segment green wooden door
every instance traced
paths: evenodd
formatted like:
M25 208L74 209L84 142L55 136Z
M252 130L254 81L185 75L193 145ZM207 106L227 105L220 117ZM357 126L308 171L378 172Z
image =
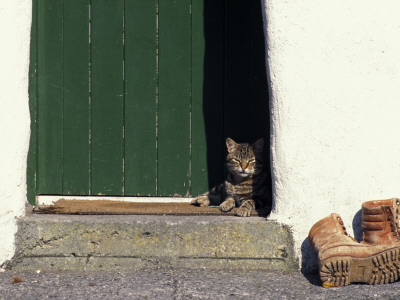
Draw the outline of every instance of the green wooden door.
M260 1L224 0L33 0L33 19L31 39L30 101L32 123L31 145L28 161L28 198L32 204L36 195L97 195L184 196L197 195L223 179L224 141L227 136L242 141L254 142L257 138L268 135L268 100L265 73L264 45Z

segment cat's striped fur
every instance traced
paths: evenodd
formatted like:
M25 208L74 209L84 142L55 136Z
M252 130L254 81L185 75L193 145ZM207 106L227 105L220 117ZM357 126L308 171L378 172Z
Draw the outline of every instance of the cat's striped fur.
M226 212L235 207L239 207L236 214L243 217L250 216L252 210L264 207L268 201L269 195L269 191L267 183L267 171L264 164L264 153L263 149L264 139L257 140L252 146L245 143L237 143L228 137L226 142L228 153L226 160L226 164L228 172L226 180L206 193L192 200L192 204L202 206L215 205L219 205L221 210Z

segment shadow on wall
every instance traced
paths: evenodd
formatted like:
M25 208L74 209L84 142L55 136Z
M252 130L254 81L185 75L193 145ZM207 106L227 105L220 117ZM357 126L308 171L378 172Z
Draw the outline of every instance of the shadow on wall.
M203 109L205 125L207 152L208 183L210 188L222 181L224 177L224 162L226 153L225 140L228 136L238 142L254 143L257 139L263 137L265 141L266 157L270 158L269 129L269 102L265 60L265 44L261 6L261 1L221 0L204 0L204 25L205 45L203 95ZM269 163L266 168L270 169ZM269 183L271 188L271 179Z
M355 215L352 222L354 237L357 241L357 242L361 242L363 237L362 226L362 210L360 209Z

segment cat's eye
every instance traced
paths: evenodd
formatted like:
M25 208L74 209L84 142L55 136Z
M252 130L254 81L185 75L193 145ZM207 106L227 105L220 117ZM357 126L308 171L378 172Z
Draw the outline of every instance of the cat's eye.
M236 163L240 163L241 162L237 159L233 158L229 161Z
M251 163L255 163L257 161L255 159L251 159L247 162Z

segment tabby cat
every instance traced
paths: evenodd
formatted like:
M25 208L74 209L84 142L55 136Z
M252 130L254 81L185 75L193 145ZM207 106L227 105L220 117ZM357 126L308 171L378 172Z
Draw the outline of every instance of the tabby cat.
M267 171L264 164L264 153L263 149L264 139L258 139L252 146L246 143L238 143L227 137L226 142L228 153L226 160L226 164L228 172L227 178L222 184L218 185L205 194L203 194L192 200L192 204L200 206L218 205L221 211L227 212L235 207L239 207L235 215L243 217L250 216L252 211L263 207L267 204L269 193L267 182Z

